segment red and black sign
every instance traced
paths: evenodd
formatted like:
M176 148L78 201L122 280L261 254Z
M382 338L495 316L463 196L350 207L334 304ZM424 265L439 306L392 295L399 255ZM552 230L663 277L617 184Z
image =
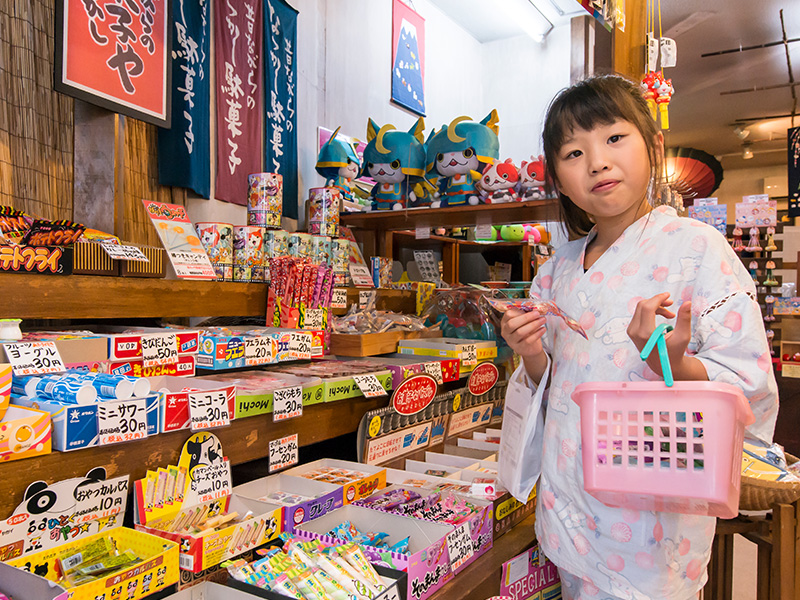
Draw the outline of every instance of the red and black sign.
M12 246L0 246L0 271L7 272L71 275L73 266L73 249L65 247L24 246L14 245Z
M405 415L413 415L425 409L433 400L437 392L437 384L435 379L429 375L421 374L410 378L403 382L394 392L392 396L392 405L398 413Z
M480 396L485 394L493 388L499 379L499 369L491 362L485 362L476 367L471 374L468 381L468 390L475 396Z

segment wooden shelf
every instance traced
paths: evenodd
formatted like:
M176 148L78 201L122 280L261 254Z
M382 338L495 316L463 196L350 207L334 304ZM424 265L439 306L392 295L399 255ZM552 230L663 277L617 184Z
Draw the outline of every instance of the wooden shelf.
M446 236L432 235L427 239L416 239L416 231L399 230L393 232L393 235L398 236L403 238L403 244L407 246L416 241L419 245L423 245L432 241L447 243L455 243L463 246L478 247L486 249L501 247L521 247L529 244L525 242L497 241L480 241L460 239Z
M500 225L505 224L557 220L559 215L557 200L536 200L535 201L432 209L428 208L414 208L397 211L378 211L366 213L357 213L341 214L340 219L341 224L350 227L376 231L381 230L413 229L417 227L463 227L484 224Z
M184 430L154 436L140 441L88 448L64 453L56 452L39 457L0 463L0 479L6 492L0 498L0 515L9 515L22 500L24 491L31 482L39 480L52 481L83 476L96 466L105 466L108 477L130 475L131 481L144 477L147 470L178 463L179 453L192 432ZM361 398L304 407L303 417L273 424L271 414L234 420L229 427L210 430L220 439L225 454L234 465L267 457L269 441L296 433L301 447L331 439L357 431L360 420L366 412L386 405L387 399L369 399ZM303 463L302 449L299 457Z

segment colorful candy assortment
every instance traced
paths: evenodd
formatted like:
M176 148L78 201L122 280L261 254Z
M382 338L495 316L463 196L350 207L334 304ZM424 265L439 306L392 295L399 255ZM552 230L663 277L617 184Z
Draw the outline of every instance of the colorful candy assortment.
M295 257L270 258L271 292L279 299L283 305L298 307L302 304L309 308L329 307L333 291L333 272L329 266L320 264L314 264Z
M129 549L120 552L110 538L100 537L79 546L59 552L57 560L60 577L57 583L66 588L76 587L104 578L112 573L126 569L142 561L142 559Z
M361 480L369 475L367 473L358 471L332 467L322 467L299 474L299 476L307 479L340 485L344 485L356 481Z

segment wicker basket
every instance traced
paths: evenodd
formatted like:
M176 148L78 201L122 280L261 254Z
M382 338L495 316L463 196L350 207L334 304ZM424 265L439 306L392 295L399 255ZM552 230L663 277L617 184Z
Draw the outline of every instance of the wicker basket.
M761 511L771 509L772 505L778 503L792 503L800 499L800 482L788 482L766 481L754 477L742 476L739 509L747 511ZM800 459L786 452L786 460L788 465L794 464Z

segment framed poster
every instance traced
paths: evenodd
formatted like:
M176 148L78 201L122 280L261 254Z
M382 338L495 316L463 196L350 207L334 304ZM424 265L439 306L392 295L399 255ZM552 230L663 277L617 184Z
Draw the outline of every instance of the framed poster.
M401 0L393 0L392 23L392 77L391 100L403 107L421 116L425 116L424 81L424 60L425 44L424 19Z
M58 91L113 111L164 127L171 127L171 59L170 0L127 0L118 3L83 0L56 0L56 37L54 67L55 75L54 87Z

